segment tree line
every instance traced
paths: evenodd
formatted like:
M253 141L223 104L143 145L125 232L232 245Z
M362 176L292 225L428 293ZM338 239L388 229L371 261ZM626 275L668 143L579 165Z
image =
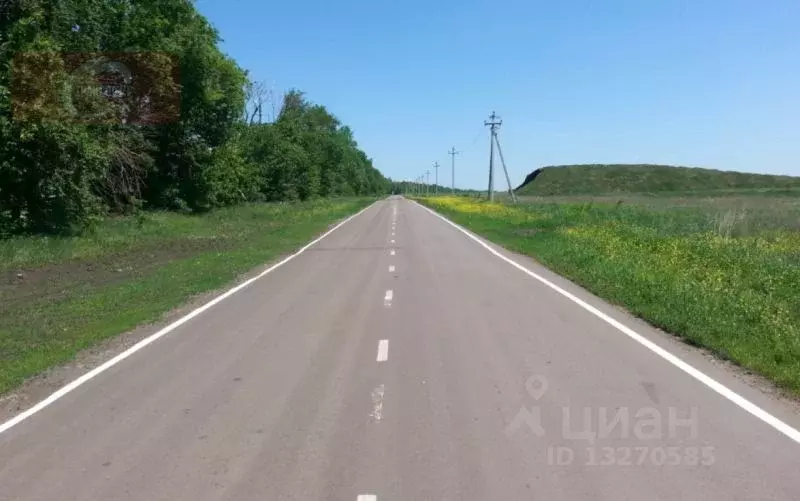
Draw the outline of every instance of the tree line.
M435 195L433 194L446 195L452 194L459 195L471 195L481 193L476 190L453 188L447 186L406 181L397 181L391 180L389 189L391 194L406 194L410 195L419 194L426 194Z
M126 214L145 209L200 211L243 202L304 200L319 197L387 193L390 184L358 146L351 131L323 106L310 103L300 91L289 91L272 117L264 121L264 86L251 81L246 71L218 49L219 34L188 0L19 0L9 3L0 20L0 237L21 232L60 232L82 227L110 214Z

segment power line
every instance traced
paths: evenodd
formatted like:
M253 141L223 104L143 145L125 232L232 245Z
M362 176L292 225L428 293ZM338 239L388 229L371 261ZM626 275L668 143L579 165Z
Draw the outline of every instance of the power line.
M459 151L456 151L454 146L448 154L452 156L451 165L451 191L455 193L455 155L467 153L471 152L474 148L478 140L483 133L483 129L479 129L467 148ZM422 189L421 185L425 184L424 175L417 178L412 181L412 188L417 188L417 191L421 193ZM437 172L437 187L434 189L438 190L438 171ZM415 186L416 182L420 184L420 186ZM438 165L435 166L438 170Z
M484 131L484 129L480 129L475 135L468 148L462 151L463 153L469 152L474 148L477 143L477 140L483 135Z

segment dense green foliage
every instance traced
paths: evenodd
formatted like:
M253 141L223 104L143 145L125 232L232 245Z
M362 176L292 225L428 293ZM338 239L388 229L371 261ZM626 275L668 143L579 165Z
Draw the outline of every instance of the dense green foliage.
M531 173L516 191L520 195L562 195L628 193L706 192L761 189L770 190L800 189L800 177L781 176L745 173L697 168L656 165L598 165L575 165L544 167Z
M252 88L245 71L218 49L218 33L188 0L18 0L0 23L0 237L19 232L59 232L89 224L110 213L126 213L144 208L200 211L247 201L302 200L322 196L356 195L386 192L388 183L354 141L352 132L321 106L311 105L297 90L288 93L274 123L261 123L248 107L248 89ZM121 60L131 72L125 91L107 91L99 82L96 67L105 71Z
M421 201L481 235L516 252L532 255L546 266L659 327L755 372L800 395L800 274L800 229L798 225L799 201L791 197L778 197L772 201L757 199L731 200L719 199L685 205L674 203L644 205L639 198L617 198L624 203L597 203L554 202L543 199L539 203L511 205L461 197L427 197ZM752 205L735 209L743 203Z

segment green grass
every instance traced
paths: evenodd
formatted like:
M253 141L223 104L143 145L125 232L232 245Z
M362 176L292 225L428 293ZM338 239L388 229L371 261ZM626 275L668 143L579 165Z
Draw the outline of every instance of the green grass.
M749 198L683 199L683 203L631 195L608 203L602 197L583 201L544 198L514 206L462 198L427 198L422 202L474 231L514 251L530 255L553 270L661 328L774 381L778 385L800 396L800 199L759 199L755 201Z
M369 204L370 199L345 199L294 204L271 204L247 205L195 216L166 213L150 213L139 217L114 219L103 223L90 235L64 238L32 237L0 241L0 394L12 389L27 378L73 358L79 351L140 324L156 320L195 295L221 287L247 271L301 246L335 222Z
M688 196L726 195L753 192L769 195L778 191L800 197L800 177L781 176L724 171L708 169L657 165L618 165L577 165L546 167L530 174L516 192L519 196L590 195L621 193L645 193L670 195L681 194Z

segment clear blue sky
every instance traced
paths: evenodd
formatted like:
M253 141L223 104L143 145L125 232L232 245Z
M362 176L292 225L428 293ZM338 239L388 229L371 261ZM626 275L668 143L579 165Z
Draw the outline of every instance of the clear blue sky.
M457 159L456 186L486 188L489 132L481 125L493 109L505 120L499 135L514 185L536 167L553 164L634 162L690 165L733 170L800 175L800 0L506 0L407 0L299 0L275 2L260 0L198 0L197 6L221 32L223 48L257 79L273 84L279 93L296 86L313 101L323 104L354 130L357 141L384 174L396 179L413 178L440 161L440 184L450 183L450 146L464 152Z

